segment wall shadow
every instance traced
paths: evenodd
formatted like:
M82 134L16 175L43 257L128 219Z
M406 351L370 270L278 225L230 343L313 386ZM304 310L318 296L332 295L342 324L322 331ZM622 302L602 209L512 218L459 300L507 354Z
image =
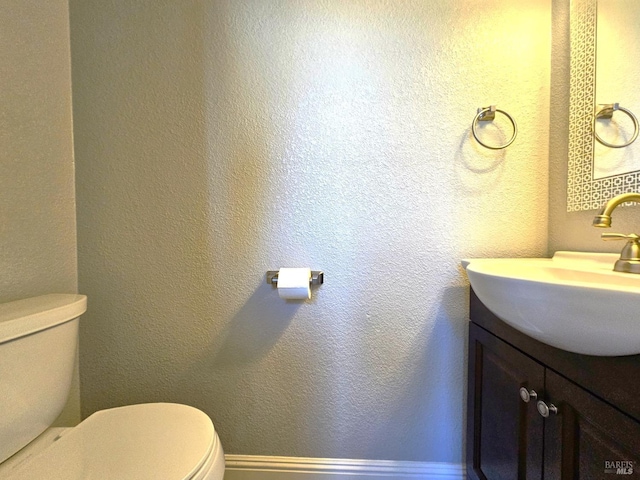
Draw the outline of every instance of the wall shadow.
M215 340L209 351L202 360L212 367L226 367L232 365L237 366L256 362L262 358L272 349L291 322L303 301L280 300L276 287L265 284L259 286L240 309L230 320Z

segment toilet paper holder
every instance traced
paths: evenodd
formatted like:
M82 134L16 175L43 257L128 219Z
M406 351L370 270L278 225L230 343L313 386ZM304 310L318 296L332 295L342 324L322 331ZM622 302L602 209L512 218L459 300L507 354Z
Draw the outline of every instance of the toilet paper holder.
M323 284L323 279L324 275L322 271L311 271L310 285L319 285ZM267 279L267 284L277 285L279 271L267 271L266 277Z

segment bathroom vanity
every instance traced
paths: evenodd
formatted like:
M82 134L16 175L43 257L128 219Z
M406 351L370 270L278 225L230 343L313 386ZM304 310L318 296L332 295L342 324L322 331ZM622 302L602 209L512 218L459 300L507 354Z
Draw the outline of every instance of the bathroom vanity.
M571 353L539 342L504 323L490 311L471 290L469 334L467 425L467 471L469 479L507 480L524 479L581 479L624 478L640 478L640 355L612 357L601 357Z

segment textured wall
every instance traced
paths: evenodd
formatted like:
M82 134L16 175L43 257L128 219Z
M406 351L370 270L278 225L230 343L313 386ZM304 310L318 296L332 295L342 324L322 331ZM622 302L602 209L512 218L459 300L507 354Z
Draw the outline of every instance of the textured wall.
M466 357L467 282L458 262L468 256L540 255L546 253L550 38L550 1L408 1L137 1L71 0L75 132L78 180L80 290L91 298L81 335L82 414L114 405L147 401L177 401L197 405L212 416L228 453L462 462ZM469 131L477 107L494 103L510 112L519 122L520 136L510 149L494 152L478 146ZM324 270L326 282L307 303L285 303L265 281L265 271L281 266L306 266ZM481 128L486 140L498 142L511 134L503 121Z
M616 242L603 242L599 236L604 230L592 227L592 221L596 211L567 212L567 170L569 127L569 61L570 57L569 24L570 0L553 0L553 39L551 89L551 109L549 151L550 172L549 177L550 202L549 207L549 254L561 250L619 252L623 246ZM617 209L613 217L611 231L624 233L639 232L637 217L640 207L627 207Z
M3 1L0 5L0 135L0 303L52 292L77 292L74 174L72 136L68 6L66 0L47 2ZM79 396L76 385L61 423L72 423L79 419Z

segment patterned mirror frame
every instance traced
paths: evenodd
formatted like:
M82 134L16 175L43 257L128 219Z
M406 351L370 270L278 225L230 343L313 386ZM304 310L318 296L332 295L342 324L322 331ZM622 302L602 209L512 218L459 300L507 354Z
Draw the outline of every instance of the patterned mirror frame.
M594 159L593 115L595 106L596 74L596 41L597 19L597 0L571 0L570 23L570 100L567 199L567 212L599 209L611 197L623 193L640 190L640 170L598 179L593 179Z

